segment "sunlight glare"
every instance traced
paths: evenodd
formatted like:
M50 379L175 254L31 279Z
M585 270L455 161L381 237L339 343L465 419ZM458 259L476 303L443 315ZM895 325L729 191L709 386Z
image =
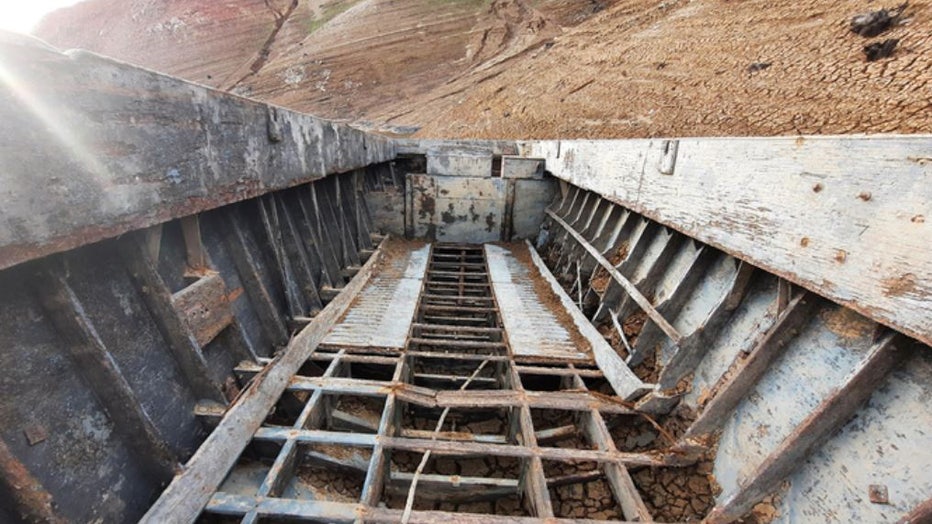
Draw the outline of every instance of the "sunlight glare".
M11 31L24 34L29 34L44 15L56 9L76 4L80 0L39 0L17 1L7 0L0 3L0 30Z

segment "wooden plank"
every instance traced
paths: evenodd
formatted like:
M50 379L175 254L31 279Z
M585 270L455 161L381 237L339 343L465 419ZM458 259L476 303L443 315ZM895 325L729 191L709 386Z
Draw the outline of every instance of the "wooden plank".
M671 176L660 173L665 140L645 140L532 142L525 145L525 155L545 158L548 171L573 184L598 193L615 202L925 342L932 345L932 319L926 308L932 297L932 218L930 214L932 167L932 135L907 136L833 136L706 139L680 139Z
M211 499L207 508L209 512L221 515L242 516L254 508L262 516L342 523L352 523L358 520L370 523L396 524L402 520L403 511L354 503L347 503L279 498L269 498L258 500L254 497L224 493L218 493ZM491 515L474 513L460 513L440 511L412 511L408 523L413 524L541 524L541 519L534 517ZM552 517L544 521L550 524L597 524L604 521L585 519L565 519ZM637 524L633 521L611 521L615 524Z
M728 499L717 504L704 521L710 524L726 524L746 514L762 498L773 491L781 481L795 469L836 430L848 421L870 397L873 392L885 379L887 375L908 353L909 342L893 334L887 334L874 344L869 353L846 380L823 400L816 409L787 436L783 441L740 485L740 489Z
M184 472L176 477L144 516L142 522L153 524L164 522L193 522L212 496L286 387L289 380L308 359L329 330L341 317L373 274L382 254L381 248L363 267L359 274L347 285L344 292L325 307L289 344L285 351L262 371L229 409L227 414L187 464Z
M689 465L696 460L679 453L636 453L550 447L529 448L525 446L479 442L451 441L399 437L317 430L299 430L288 428L263 427L254 432L256 440L283 442L292 439L304 443L326 443L351 447L371 447L379 443L387 449L397 449L418 452L430 451L434 454L452 456L475 456L488 455L527 458L537 456L544 460L571 461L617 462L642 466L678 466Z
M624 464L614 463L607 463L602 466L616 500L619 504L625 517L631 520L648 522L652 520L652 516L641 497L633 481ZM590 443L594 444L597 449L608 451L617 451L617 447L601 414L595 409L582 415L582 425L584 433ZM586 383L578 376L574 376L573 381L576 388L587 389Z
M225 283L220 274L213 270L192 284L173 294L171 298L172 304L179 313L192 332L199 346L203 347L212 340L233 321L233 312L229 302Z
M5 168L0 173L0 185L5 191L5 204L0 211L0 268L214 208L395 157L393 140L219 91L83 51L59 52L41 41L6 34L0 40L0 55L5 77L19 85L10 102L0 107L0 134L7 138L0 147Z

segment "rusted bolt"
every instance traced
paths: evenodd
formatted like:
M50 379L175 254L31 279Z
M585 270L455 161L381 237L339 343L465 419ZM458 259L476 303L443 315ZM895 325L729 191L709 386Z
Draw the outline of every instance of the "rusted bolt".
M810 240L808 237L803 237L800 241L800 245L803 247L808 247Z
M847 255L846 251L839 249L838 248L835 252L834 258L837 262L841 263L845 262Z
M812 189L815 193L819 193L820 192L824 189L824 185L821 183L815 183Z
M879 504L889 504L888 488L884 485L872 484L874 485L869 485L868 490L869 498L872 503Z
M858 194L858 198L865 202L871 200L872 196L873 195L869 192L864 191Z

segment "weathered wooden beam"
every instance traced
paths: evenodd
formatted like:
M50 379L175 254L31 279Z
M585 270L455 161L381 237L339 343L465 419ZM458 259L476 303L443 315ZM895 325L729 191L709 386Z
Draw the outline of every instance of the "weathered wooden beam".
M105 346L75 293L58 271L49 264L42 271L37 281L39 285L39 297L45 309L64 340L63 349L75 363L77 369L114 424L115 430L134 453L150 474L165 479L170 478L178 465L177 458L148 415L111 354Z
M279 219L277 200L274 194L259 197L256 202L259 210L260 222L262 223L265 234L278 269L277 279L281 286L281 290L284 297L289 317L303 316L309 311L305 302L305 298L298 283L293 266L293 259L296 263L297 256L291 257L292 253L287 253L284 243L283 232Z
M683 377L694 370L702 359L705 351L713 341L715 336L724 326L729 317L738 306L747 289L755 270L753 266L742 261L738 261L738 267L725 292L713 309L702 323L695 331L684 336L678 349L662 369L658 381L658 387L662 390L674 388Z
M360 499L365 504L371 508L379 505L385 484L388 480L391 468L390 461L391 450L386 448L381 441L374 445ZM398 407L398 400L394 394L389 394L384 405L377 433L379 437L396 434L401 425L401 411ZM393 373L392 379L400 381L407 376L409 371L404 360L399 360Z
M310 317L324 307L319 293L320 283L320 277L315 277L315 272L305 240L299 232L296 224L288 207L283 199L277 199L278 225L284 228L283 237L285 250L289 257L294 261L293 266L304 298L308 305Z
M567 295L532 245L526 240L526 245L534 265L553 291L559 298L563 307L570 315L579 331L589 342L593 357L604 377L622 399L634 399L640 397L649 390L650 386L644 384L623 361L618 354L605 340ZM602 256L596 252L595 255Z
M841 385L832 391L782 442L747 478L740 481L737 492L718 504L709 514L704 522L711 524L723 524L731 522L743 516L761 499L774 490L781 481L795 469L836 430L846 423L870 397L896 365L902 362L908 351L910 343L895 334L888 333L875 343L867 355Z
M5 160L0 182L5 191L5 204L0 211L0 269L36 258L299 184L394 158L394 142L390 139L201 86L84 51L62 53L37 40L13 34L0 36L0 60L4 65L4 77L19 86L0 110L0 135L7 138L0 147L0 156Z
M200 347L193 333L173 305L172 296L153 263L147 256L143 248L133 234L118 241L121 256L135 285L187 382L192 391L201 398L222 402L226 400L217 384L211 376L207 364Z
M196 271L208 268L207 256L201 238L201 233L198 214L183 217L179 220L183 237L188 268ZM157 260L155 257L151 260Z
M209 271L195 282L184 288L174 293L171 297L172 304L182 317L194 335L195 339L200 347L204 347L224 329L231 324L234 318L232 309L229 302L226 285L220 274L213 271Z
M360 520L373 523L396 524L402 520L403 511L362 504L298 499L274 498L258 499L249 496L226 493L218 493L212 497L206 509L211 513L221 515L242 516L254 509L262 516L340 523L352 523ZM541 524L541 519L537 517L509 516L472 513L460 513L440 511L415 511L411 512L408 524ZM604 521L585 519L565 519L552 517L544 521L549 524L597 524ZM633 521L612 521L616 524L637 524Z
M345 293L327 305L313 321L291 341L285 351L263 370L230 408L218 427L205 441L186 466L185 471L176 477L144 516L142 522L154 524L164 522L193 522L212 496L286 387L288 381L307 360L332 326L339 320L372 275L381 257L381 250L363 266L363 270L347 285Z
M236 205L225 211L226 215L225 219L220 221L224 228L224 235L238 274L251 304L254 309L269 340L274 345L283 345L287 343L289 336L288 330L277 307L263 281L261 267L258 259L259 255L250 248L250 244L242 227L239 222L239 210Z
M429 500L449 502L467 502L487 500L494 500L516 494L519 486L519 481L515 479L476 477L453 475L421 474L418 478L419 498L423 500ZM385 491L391 494L404 496L408 494L414 473L392 472Z
M684 435L684 441L706 435L720 429L727 420L729 415L760 379L774 360L782 353L789 340L795 337L802 325L810 320L809 314L819 299L805 292L792 299L774 323L760 338L737 371L715 389L719 390L706 406L700 415L690 426Z
M286 441L292 438L304 443L326 443L352 447L371 447L379 443L387 448L418 452L430 451L434 454L452 456L477 456L484 455L526 458L537 456L544 460L568 461L618 462L639 466L684 466L696 462L692 457L679 453L636 453L549 447L530 448L519 445L421 439L319 430L299 430L284 428L262 427L255 432L255 439L267 441Z
M618 463L604 463L602 467L616 500L619 504L625 517L630 520L648 522L652 520L652 516L640 495L624 464ZM589 442L595 445L596 449L607 451L617 451L614 441L604 420L596 409L582 414L582 429ZM574 376L573 380L574 386L581 389L587 389L586 383L578 376Z
M562 180L599 194L623 206L925 342L932 345L932 318L925 307L932 295L932 238L928 203L932 198L932 186L923 182L932 175L929 153L932 148L932 134L905 136L825 136L709 139L679 139L672 171L668 175L660 170L671 151L668 140L572 140L527 142L522 149L527 156L545 158L547 170Z

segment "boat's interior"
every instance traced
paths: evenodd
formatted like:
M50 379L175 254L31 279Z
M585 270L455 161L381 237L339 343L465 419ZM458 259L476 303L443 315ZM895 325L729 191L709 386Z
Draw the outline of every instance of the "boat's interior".
M131 108L158 84L160 97L176 88L198 96L174 98L215 109L220 130L208 127L207 156L191 153L179 165L168 140L157 153L137 152L151 135L147 123L91 129L107 145L107 175L72 159L68 178L45 177L47 189L20 181L41 163L22 147L23 165L0 175L16 202L0 215L9 232L0 237L0 521L5 522L540 522L920 522L931 492L932 358L926 321L908 313L929 310L921 266L887 286L886 309L848 290L859 286L842 268L808 275L802 261L785 262L781 242L793 224L757 222L746 250L728 239L747 214L770 212L715 189L711 174L698 191L704 205L740 208L726 219L653 204L687 198L689 161L731 145L726 141L616 143L392 141L91 57L65 57L18 42L16 50L85 71L113 98L113 69L140 75ZM779 155L790 148L883 147L882 140L801 143L792 139L738 146ZM658 183L637 181L637 200L622 194L630 178L656 161ZM858 264L859 250L831 248L829 264ZM127 165L159 165L149 179L120 178ZM16 108L26 137L49 132ZM38 85L43 74L24 57L18 74ZM829 170L804 198L832 191ZM229 159L243 148L244 158L269 158L254 169ZM814 228L795 249L816 248L823 232ZM70 107L79 116L96 106L80 96ZM233 133L223 125L252 119L261 123ZM924 147L921 140L895 146L891 155ZM858 200L883 201L882 188ZM923 228L914 211L903 208L906 219ZM929 173L913 165L903 176Z

